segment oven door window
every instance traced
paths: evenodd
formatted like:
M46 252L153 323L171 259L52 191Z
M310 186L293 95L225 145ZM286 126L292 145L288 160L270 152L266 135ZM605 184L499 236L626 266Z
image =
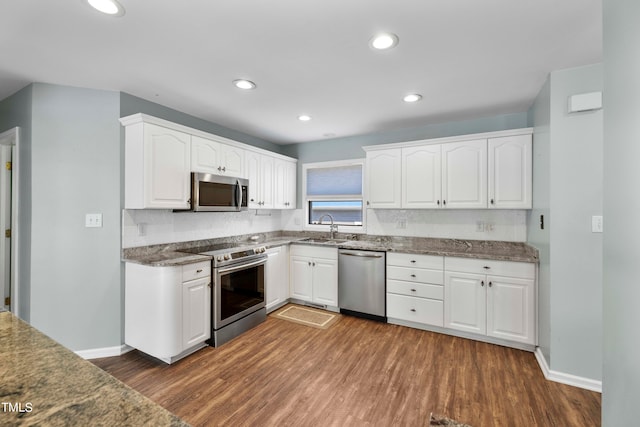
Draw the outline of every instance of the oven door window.
M220 320L223 321L256 305L264 302L264 264L220 275Z

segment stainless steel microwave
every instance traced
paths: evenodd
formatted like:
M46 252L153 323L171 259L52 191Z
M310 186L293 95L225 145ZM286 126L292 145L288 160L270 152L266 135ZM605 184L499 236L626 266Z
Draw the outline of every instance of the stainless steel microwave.
M195 173L191 173L191 210L198 212L233 211L242 211L248 209L248 192L249 182L247 179L223 176L205 173Z

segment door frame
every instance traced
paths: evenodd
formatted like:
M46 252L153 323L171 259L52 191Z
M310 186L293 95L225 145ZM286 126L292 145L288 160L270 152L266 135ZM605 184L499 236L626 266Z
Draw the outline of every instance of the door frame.
M11 287L11 302L10 307L11 311L19 317L22 317L19 308L19 272L18 268L19 256L19 228L18 224L19 212L18 206L19 196L19 165L20 131L20 127L15 127L4 132L0 133L0 145L8 145L13 146L12 161L11 172L12 170L11 199L11 258L10 263L11 273L10 277Z

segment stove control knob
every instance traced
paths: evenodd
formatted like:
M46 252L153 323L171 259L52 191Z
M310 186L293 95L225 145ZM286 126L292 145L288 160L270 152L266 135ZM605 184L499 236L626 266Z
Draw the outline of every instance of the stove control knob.
M217 257L217 261L223 261L224 259L223 255L218 255Z
M230 254L225 254L224 257L225 260L230 260L231 258Z

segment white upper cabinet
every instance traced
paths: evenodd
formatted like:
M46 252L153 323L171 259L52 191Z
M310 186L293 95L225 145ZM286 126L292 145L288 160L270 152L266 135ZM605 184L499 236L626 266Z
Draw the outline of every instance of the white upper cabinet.
M487 208L487 144L486 139L442 144L442 159L443 179L442 190L443 206L447 208L455 208L476 209Z
M191 161L191 172L202 172L237 177L244 177L244 150L240 148L197 136L192 136Z
M140 113L119 119L125 129L125 209L168 209L185 210L191 208L191 171L249 179L249 207L256 209L294 209L296 204L296 182L297 160L261 149L144 114Z
M263 155L259 153L247 151L246 156L246 163L247 177L249 180L249 208L254 209L272 209L275 207L274 194L275 194L274 187L275 181L274 176L275 158Z
M441 144L402 148L402 208L422 208L429 209L441 207Z
M396 149L391 149L370 151L366 153L367 208L401 208L401 149Z
M532 134L488 139L488 186L489 208L520 209L530 209L532 205Z
M274 201L276 209L295 209L296 203L296 174L297 164L293 162L277 159L276 158L274 168Z
M366 177L367 208L407 209L480 209L495 208L510 209L530 209L532 197L532 128L470 135L365 147L366 155Z
M137 123L126 128L125 156L125 208L132 209L158 208L163 209L187 209L190 205L190 135L185 133L153 124L145 123Z

